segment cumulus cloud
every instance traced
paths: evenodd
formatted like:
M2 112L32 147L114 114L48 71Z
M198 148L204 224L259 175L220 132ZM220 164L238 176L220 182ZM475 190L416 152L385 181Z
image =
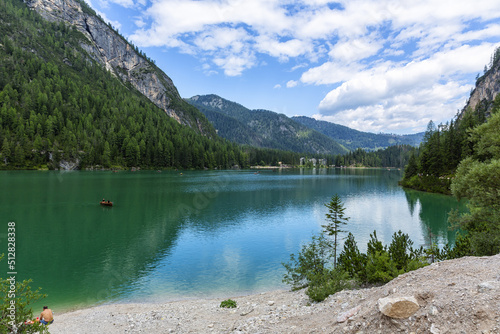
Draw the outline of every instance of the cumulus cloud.
M376 34L371 34L360 38L347 39L340 41L333 45L329 54L332 59L336 59L342 62L352 62L367 58L371 56L376 55L383 46L383 40Z
M134 24L138 27L141 28L145 26L146 25L146 21L145 23L143 19L144 18L138 17L134 20Z
M451 50L439 52L424 60L405 63L384 64L357 72L353 77L328 93L318 106L322 116L335 116L328 119L344 119L339 123L371 131L379 131L385 123L388 130L394 130L398 128L406 128L419 125L421 131L430 119L440 121L452 118L458 109L463 107L466 98L472 86L468 81L463 79L463 73L474 73L480 71L488 61L493 47L489 42L476 46L464 46ZM366 120L364 125L359 124L357 118ZM380 114L381 110L386 111L385 115Z
M224 70L224 73L228 76L237 76L241 75L243 71L250 68L254 66L256 59L255 55L252 53L243 53L241 54L231 54L218 56L213 59L213 62L218 66Z
M318 102L319 117L334 119L340 123L371 131L383 130L382 119L387 122L387 130L420 127L432 115L419 112L420 108L443 115L451 115L462 105L471 87L472 77L484 67L500 38L500 6L492 0L420 0L339 0L334 4L326 0L155 0L151 2L128 0L100 0L126 6L144 6L141 17L136 19L137 29L129 38L137 45L176 48L181 52L198 57L201 61L221 70L227 76L240 76L246 71L263 64L271 57L283 65L293 60L288 70L298 76L285 84L290 88L301 84L327 87L324 98Z

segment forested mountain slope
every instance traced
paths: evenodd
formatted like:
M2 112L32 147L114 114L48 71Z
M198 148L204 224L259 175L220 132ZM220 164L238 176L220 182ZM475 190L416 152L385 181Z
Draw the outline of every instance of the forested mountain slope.
M237 103L226 100L216 95L206 95L202 96L195 96L186 100L205 114L214 125L220 136L237 143L261 147L317 154L342 154L348 151L345 147L324 135L291 119L285 115L266 110L250 110Z
M210 136L214 134L213 129L204 116L184 101L179 94L171 79L140 51L116 32L107 24L82 0L25 0L26 4L46 19L53 22L63 22L75 28L85 36L76 42L87 53L80 53L79 57L86 62L90 58L105 67L126 84L136 89L169 115L180 123L191 127Z
M459 199L466 198L469 212L461 213L455 211L450 214L450 222L465 231L465 237L461 240L459 248L464 248L462 255L491 255L500 253L500 172L500 86L497 81L500 76L500 47L493 54L491 63L487 66L483 76L479 77L466 107L450 122L436 126L430 122L419 150L410 158L401 184L407 187L434 192L451 193Z
M436 192L451 193L450 187L452 178L461 161L477 154L477 150L474 146L475 139L469 135L472 130L488 121L492 113L500 109L500 86L498 82L500 78L500 48L496 48L490 64L486 67L484 75L477 78L476 84L466 105L456 117L445 124L435 125L431 120L428 127L418 153L409 162L402 184L407 187ZM425 177L418 176L425 175Z
M405 145L418 146L422 140L423 136L423 133L409 135L377 134L355 130L345 126L329 122L316 120L312 118L304 116L294 116L292 119L329 137L351 150L359 148L366 150L376 150L381 148L385 148L396 145Z
M208 125L201 128L214 132L212 137L200 133L197 127L193 128L180 124L147 98L130 82L123 82L121 78L109 71L85 50L89 46L88 38L75 27L60 21L51 22L44 19L35 11L30 9L20 0L0 0L0 168L59 168L71 162L78 167L99 166L109 167L118 166L171 167L194 168L230 167L235 164L248 165L248 159L239 147L217 137L212 127L200 112L197 120L204 120ZM188 107L184 110L196 110L181 99L174 103L172 98L169 102ZM57 3L70 3L65 0Z

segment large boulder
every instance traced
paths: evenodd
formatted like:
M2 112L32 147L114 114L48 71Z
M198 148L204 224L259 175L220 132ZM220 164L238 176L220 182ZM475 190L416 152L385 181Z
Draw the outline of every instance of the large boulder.
M415 297L411 296L404 296L402 297L390 297L382 298L378 300L378 305L380 312L389 317L394 318L407 318L414 314L420 307Z

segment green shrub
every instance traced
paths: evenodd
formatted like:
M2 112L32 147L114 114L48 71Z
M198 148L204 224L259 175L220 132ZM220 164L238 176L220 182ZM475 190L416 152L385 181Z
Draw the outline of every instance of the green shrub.
M352 279L351 281L348 272L346 272L338 268L333 270L326 269L321 273L313 277L306 291L306 295L313 301L320 302L327 298L328 296L345 289L349 289L353 287Z
M428 175L422 176L415 175L404 179L399 183L404 187L422 191L451 195L450 185L451 187L451 177L448 176L444 177L437 177L432 175Z
M399 275L395 262L391 260L390 255L385 251L380 252L376 252L375 254L369 254L366 267L366 278L368 283L386 283L390 281Z
M457 233L454 247L450 249L447 245L443 250L443 259L450 259L459 258L465 256L473 256L474 254L472 250L471 242L469 234L462 235L461 233Z
M21 282L15 282L15 290L11 291L11 280L0 278L0 297L0 312L0 333L38 333L49 334L47 327L39 323L25 325L24 322L34 318L30 304L32 304L38 300L45 297L38 289L33 291L30 286L31 280L25 280ZM12 310L11 301L14 301L15 311L11 312ZM1 261L4 255L0 255L0 259Z
M290 257L290 262L281 264L286 268L287 272L284 276L282 281L287 284L291 285L293 291L306 287L314 280L325 273L328 266L333 255L329 242L322 233L319 235L313 236L311 242L302 246L298 256L291 254Z
M229 299L222 301L220 305L221 308L236 308L237 306L237 305L236 301Z
M364 274L367 258L365 254L360 253L355 240L353 234L349 232L348 236L344 244L343 250L339 256L338 261L338 265L339 269L343 270L348 273L351 278L364 279Z
M386 251L386 247L383 246L382 242L378 240L375 229L373 233L374 234L370 234L370 239L367 244L367 256L373 255L381 252Z
M399 232L393 234L392 241L388 249L389 254L391 258L394 262L398 270L404 269L407 265L411 258L410 253L412 249L411 247L413 243L409 238L408 234L403 234L401 230L397 231Z
M411 262L413 268L417 269L426 265L423 255L424 251L422 246L418 249L412 249L413 241L409 238L408 234L403 234L401 230L397 231L399 232L393 234L393 238L391 243L388 248L388 252L391 259L395 263L396 267L400 273L409 272L409 265Z

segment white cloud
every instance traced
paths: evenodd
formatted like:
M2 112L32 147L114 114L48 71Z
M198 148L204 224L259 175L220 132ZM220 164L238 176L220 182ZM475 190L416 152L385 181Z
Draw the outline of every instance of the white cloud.
M214 58L213 61L216 65L222 68L227 76L237 76L241 75L243 71L252 67L253 67L256 61L255 55L250 53L243 53L239 55L231 54Z
M402 94L386 100L382 103L356 107L351 109L345 109L338 113L333 115L315 114L314 118L328 121L343 125L363 131L374 132L399 133L401 134L419 132L425 131L427 123L432 120L437 123L445 122L451 119L455 114L457 110L463 107L465 101L459 98L455 100L456 91L465 92L469 90L471 86L459 86L455 84L440 86L435 86L410 94ZM443 101L443 100L451 96L451 100L445 100L445 103L436 103L436 99Z
M233 29L222 27L218 28L209 29L203 32L195 38L194 43L199 49L206 51L213 51L227 48L231 50L235 53L241 52L246 46L246 41L250 38L245 30L241 28L237 29Z
M109 2L112 2L127 8L132 8L135 4L133 0L109 0Z
M273 88L276 89L280 89L282 86L280 84L276 84Z
M283 42L281 42L270 36L266 35L262 35L255 38L256 46L256 50L262 53L267 54L278 59L283 62L288 61L289 57L296 57L313 52L313 47L309 41L305 41L297 39L293 39Z
M338 87L328 93L318 106L323 114L334 114L345 109L352 109L358 107L386 103L388 99L401 94L417 94L422 90L432 86L443 80L449 83L455 83L455 76L461 73L468 73L480 71L489 58L493 47L490 43L485 43L477 47L464 46L454 50L439 52L435 54L430 58L419 61L412 61L406 64L394 64L390 67L385 63L377 67L358 72L350 79L345 81ZM436 100L437 104L442 104L443 100ZM463 91L456 91L456 94L463 94Z
M340 0L334 4L326 0L154 0L148 5L142 0L102 0L128 7L146 5L141 18L136 19L138 29L129 38L140 46L156 46L172 48L199 58L201 62L209 64L210 73L214 73L213 67L221 69L226 76L239 76L249 69L269 63L269 56L282 64L293 61L288 71L297 71L297 78L286 83L286 87L294 87L301 83L305 85L327 85L327 92L318 107L324 117L333 117L340 123L362 129L383 130L383 119L388 129L421 127L431 115L420 113L420 108L440 114L453 115L466 98L474 77L488 62L496 43L500 42L500 7L495 0L421 0Z
M337 61L333 61L329 62L326 62L321 65L317 67L311 68L302 74L301 81L307 84L314 84L318 85L329 84L333 84L348 80L353 77L354 74L362 70L364 67L360 65L355 63L347 64L343 64Z
M329 54L332 59L336 59L342 62L347 63L365 59L377 54L379 50L383 48L383 41L375 34L371 34L361 38L353 39L346 40L339 42L332 47Z
M446 52L440 52L425 60L412 62L404 65L396 64L388 70L385 64L380 68L375 68L362 72L357 73L353 79L347 81L327 94L320 104L321 115L316 117L359 129L374 132L382 131L389 132L397 132L402 129L409 131L423 131L428 121L432 119L436 122L444 122L452 118L458 109L463 107L472 85L462 78L462 73L474 73L481 70L490 57L493 46L487 43L474 47L466 46Z
M289 70L292 72L302 68L306 68L310 65L304 62L303 62L301 63L297 65L296 65Z
M456 40L459 42L467 42L477 40L481 40L500 36L500 24L490 24L483 29L472 31L467 32L457 36Z
M134 22L135 25L140 28L144 27L146 24L146 22L142 19L144 18L139 17L135 19Z

